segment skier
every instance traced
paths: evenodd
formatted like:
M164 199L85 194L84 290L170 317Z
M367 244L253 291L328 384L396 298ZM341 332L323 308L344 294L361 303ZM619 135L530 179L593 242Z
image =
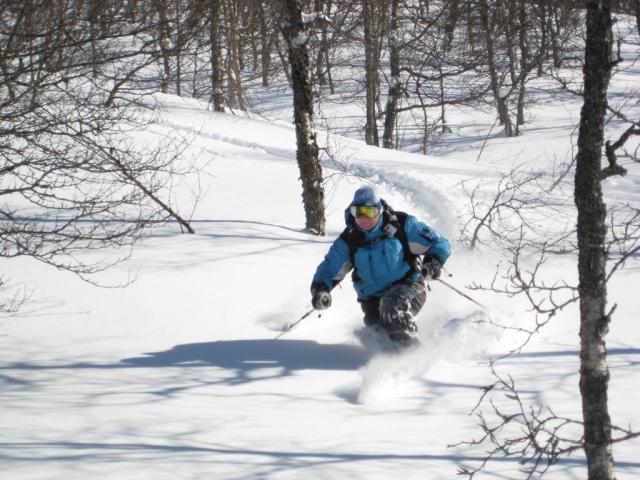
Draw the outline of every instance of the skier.
M451 253L449 241L415 217L402 212L396 212L381 198L374 187L364 186L356 191L353 200L345 211L346 228L333 243L324 259L317 268L311 286L313 309L322 310L331 307L331 291L353 268L352 281L364 315L364 322L367 327L381 328L392 341L400 345L409 345L417 343L415 318L425 302L426 296L424 277L436 279L440 276L442 266Z

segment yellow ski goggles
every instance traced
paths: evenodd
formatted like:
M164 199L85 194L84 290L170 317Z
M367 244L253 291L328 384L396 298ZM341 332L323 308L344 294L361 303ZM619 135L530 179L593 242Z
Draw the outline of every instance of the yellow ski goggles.
M375 218L380 212L380 206L355 205L350 207L350 211L351 215L355 218L363 216L370 218Z

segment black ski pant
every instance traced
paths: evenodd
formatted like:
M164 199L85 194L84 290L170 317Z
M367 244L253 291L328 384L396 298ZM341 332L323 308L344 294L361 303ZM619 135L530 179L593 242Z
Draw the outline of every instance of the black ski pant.
M379 325L388 330L400 330L414 332L417 328L414 320L426 301L426 290L423 282L406 280L397 283L388 288L382 295L361 301L361 307L364 314L364 324L369 327Z

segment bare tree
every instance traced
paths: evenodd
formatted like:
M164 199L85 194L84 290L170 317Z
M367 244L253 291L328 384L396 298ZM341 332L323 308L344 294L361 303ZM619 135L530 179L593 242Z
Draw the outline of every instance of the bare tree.
M331 94L335 94L335 86L332 74L332 66L330 58L330 44L331 40L329 32L329 22L325 22L320 26L321 32L321 36L316 55L316 75L318 87L321 91L327 83ZM315 0L315 12L326 12L330 14L333 4L333 0Z
M500 123L504 128L505 136L513 136L513 130L507 102L508 95L502 91L502 83L497 69L496 60L496 53L494 45L494 25L490 17L490 12L488 0L478 0L481 23L484 35L486 51L486 60L491 83L491 88L497 107L498 116Z
M240 7L239 0L227 0L223 3L226 22L227 40L226 46L227 54L227 97L230 107L247 111L247 107L241 73L242 51L240 40L241 36L239 31Z
M130 131L144 128L153 118L140 109L144 99L130 91L115 100L109 87L115 79L102 73L118 69L118 64L131 58L128 51L124 57L115 56L122 33L115 19L105 20L99 36L85 27L85 17L80 9L63 9L52 11L47 3L22 2L4 0L1 6L4 14L0 22L0 44L3 54L0 60L0 185L0 237L3 245L0 256L6 258L29 256L51 265L73 271L85 277L109 264L83 261L82 252L87 250L132 245L145 229L158 222L182 218L166 198L168 179L179 168L175 160L180 153L167 144L156 150L135 148L128 140ZM120 15L119 11L104 10L103 14ZM104 107L107 98L111 99L110 108ZM86 51L93 52L88 61Z
M518 46L520 54L520 75L515 79L514 84L518 86L518 95L516 121L516 134L520 134L520 126L525 123L524 110L526 91L526 81L528 74L534 69L534 64L530 59L529 42L528 38L529 26L527 11L527 5L525 0L519 0L517 5L518 11Z
M163 68L161 84L161 91L164 93L168 93L169 85L172 74L172 61L173 51L171 38L172 36L172 30L169 19L167 0L154 0L154 6L157 12L159 20L157 33L161 52L162 52Z
M491 362L491 372L496 381L485 387L482 396L472 411L476 414L481 432L481 437L456 445L483 445L487 453L477 467L461 466L459 473L471 478L487 467L491 460L506 456L519 459L525 478L540 478L562 458L574 451L587 448L586 437L579 432L586 429L586 420L556 415L550 405L529 405L523 390L517 388L515 379L498 369L498 362L522 350L536 334L562 310L581 300L579 287L562 279L548 277L545 267L554 256L577 253L576 230L540 230L540 225L549 225L554 219L566 224L562 218L568 214L570 205L566 201L570 184L567 173L574 163L558 172L559 177L542 175L538 172L511 172L501 178L494 196L481 200L479 188L465 189L473 205L473 229L465 228L466 238L477 246L483 233L488 234L492 244L501 246L505 257L490 284L486 286L474 283L470 288L490 291L510 296L525 296L535 317L535 322L528 326L501 324L491 320L494 327L517 332L522 340L512 349ZM610 235L605 246L606 254L616 252L618 259L610 268L606 280L632 256L640 251L637 219L640 212L626 206L619 206L610 216ZM610 445L640 436L639 432L626 428L609 425L616 438L610 437ZM546 211L546 217L540 215L539 211Z
M219 24L222 11L221 6L221 0L209 0L209 23L210 47L211 51L210 55L211 75L211 98L213 106L213 110L217 112L224 112L223 78L222 75L223 70L222 55L221 38Z
M630 205L620 204L607 209L604 202L601 181L612 175L624 175L627 171L616 162L616 154L632 136L640 133L637 122L629 121L622 112L612 109L607 100L608 84L614 68L621 59L612 55L612 2L589 1L587 5L583 100L575 158L547 181L548 185L532 183L534 176L524 177L524 181L516 182L513 176L499 182L499 190L491 202L484 200L480 209L473 208L473 229L466 228L472 244L477 246L482 232L488 232L494 242L503 244L509 254L506 267L495 276L488 289L511 296L525 295L536 315L536 324L532 329L523 331L526 337L520 348L545 324L566 306L579 302L580 318L580 394L582 402L582 416L580 420L556 416L550 408L526 408L512 379L492 370L497 381L486 389L480 404L489 396L493 420L478 412L483 436L470 444L490 443L493 447L479 469L464 469L460 472L471 478L495 456L516 455L529 465L523 469L530 475L541 475L562 456L578 449L585 449L589 479L613 479L614 475L612 444L640 436L638 432L612 425L608 409L608 387L609 373L606 357L606 336L616 305L607 309L607 283L613 274L640 250L637 220L640 212ZM538 232L527 209L540 201L554 208L554 216L560 217L566 208L560 201L554 206L554 197L559 200L567 195L554 190L568 183L568 174L575 167L573 186L574 202L578 213L576 229L555 232L555 236L549 236L548 231ZM577 254L578 284L571 284L562 279L548 280L543 273L545 263L555 254ZM615 141L604 141L607 112L631 124ZM467 190L472 204L478 205L478 189ZM497 405L496 397L502 396L512 403L511 408ZM569 424L582 430L582 436L567 434ZM602 168L602 158L607 157L608 167ZM512 429L514 424L518 427L520 435ZM473 288L487 288L475 284Z
M309 58L307 47L309 24L320 20L317 14L303 17L300 0L285 0L284 5L286 19L282 26L283 35L287 43L293 88L294 121L296 130L297 148L296 154L303 190L302 195L306 218L306 229L310 232L320 236L325 234L324 192L322 184L322 170L319 159L319 149L313 124L314 107L313 90L311 82Z
M367 144L378 146L379 144L377 121L377 105L379 101L379 94L380 84L378 72L380 57L379 39L381 20L380 15L383 7L373 0L363 0L363 13L365 64L366 119L365 130L365 140Z
M260 49L261 63L262 85L266 87L270 84L271 66L271 54L278 37L278 29L273 27L273 15L268 5L264 2L260 2L260 7L256 14L260 17L258 18L260 34Z
M400 44L398 20L398 0L392 0L391 7L389 30L389 53L390 75L388 91L388 95L385 112L385 118L383 138L383 148L393 148L393 134L396 121L396 116L397 104L401 94L400 65L400 57L399 52Z
M611 422L608 409L608 389L609 373L606 357L606 337L613 310L606 311L607 294L606 283L606 207L602 198L601 175L601 162L604 134L604 124L607 107L607 92L613 64L612 59L611 0L588 0L587 5L585 62L584 71L584 101L581 113L575 179L575 199L578 215L577 225L579 289L580 299L580 338L581 342L580 359L580 382L584 427L584 447L587 458L589 479L613 479L613 458L611 446Z
M425 154L431 135L449 133L446 116L446 109L448 105L475 104L485 97L489 89L484 64L485 50L478 47L469 48L469 41L463 38L461 10L462 2L441 2L420 5L401 1L398 17L397 49L399 68L402 75L397 94L402 94L402 105L396 106L396 138L408 130L419 131L416 126L422 127L422 150ZM393 79L393 57L390 46L390 78ZM416 111L422 113L421 118L416 116ZM393 93L390 89L389 101ZM389 126L385 119L385 129Z

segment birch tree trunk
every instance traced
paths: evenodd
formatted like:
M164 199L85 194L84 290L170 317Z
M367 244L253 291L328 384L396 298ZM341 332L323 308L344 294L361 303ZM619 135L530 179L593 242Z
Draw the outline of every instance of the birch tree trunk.
M262 81L262 86L269 86L269 77L271 66L271 46L272 42L271 37L273 35L269 28L267 16L267 10L265 7L265 2L260 1L260 12L259 18L260 26L260 38L261 46L260 53L261 57Z
M167 14L167 9L166 0L156 0L155 4L159 17L159 43L163 60L163 70L161 84L161 92L167 94L171 76L171 57L172 53L171 32L171 28L169 24L169 20Z
M515 30L514 11L515 6L513 1L508 2L509 6L504 4L507 3L502 0L498 2L496 6L500 13L500 21L503 27L506 44L507 53L509 58L510 66L509 71L512 85L516 84L518 79L517 68L516 42L515 38L516 34Z
M313 125L313 91L310 76L310 65L307 45L308 35L303 22L301 7L299 0L284 0L286 8L286 18L283 28L283 34L287 42L293 91L294 111L294 117L297 145L296 157L298 163L303 190L302 196L306 219L306 230L317 235L324 235L326 222L324 208L324 196L322 172L319 160L319 150Z
M210 46L211 50L210 55L211 71L212 69L211 78L212 98L213 110L217 112L224 112L223 78L222 73L223 69L222 60L220 31L219 27L221 19L221 0L209 0L209 22Z
M389 44L390 78L389 83L388 95L386 107L383 140L383 147L389 149L394 147L393 136L397 113L397 105L400 94L400 72L398 22L398 0L392 0L391 9Z
M575 201L578 213L577 228L579 256L578 260L580 307L580 388L584 426L584 447L587 458L588 480L613 480L613 459L611 443L611 423L608 411L608 390L609 372L607 364L605 339L610 321L610 314L605 313L607 296L606 283L606 207L603 201L601 183L601 160L604 132L604 122L607 105L607 90L612 68L611 55L612 40L611 33L611 0L587 0L587 30L584 73L584 101L581 113L575 179Z
M229 104L232 108L239 108L246 111L247 109L241 77L241 67L240 50L238 28L240 21L240 17L238 11L238 4L237 0L229 0L226 4L226 14L228 18L227 47L227 97Z
M518 81L518 96L516 122L516 135L520 135L519 126L525 124L524 115L524 107L526 92L526 78L531 69L529 63L529 53L527 41L528 31L528 27L526 5L526 0L518 0L518 16L519 20L518 31L518 42L520 53L520 75Z
M376 102L379 95L378 58L376 44L377 40L376 37L375 0L363 0L364 41L365 53L365 79L366 101L366 111L365 140L368 145L379 145L379 140L377 126Z

